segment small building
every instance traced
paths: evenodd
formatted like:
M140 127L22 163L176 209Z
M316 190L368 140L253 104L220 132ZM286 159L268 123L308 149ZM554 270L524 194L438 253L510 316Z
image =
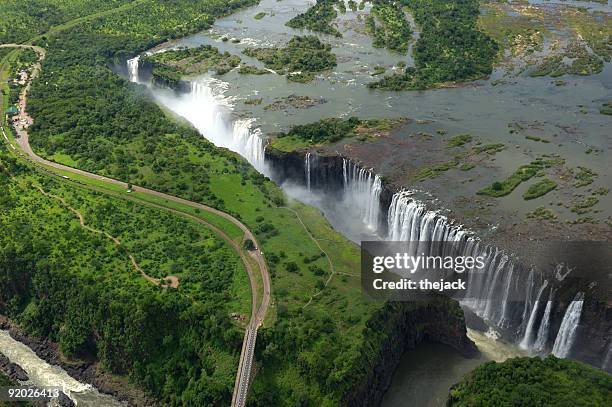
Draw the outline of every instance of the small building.
M19 113L19 111L17 107L15 106L10 106L7 110L7 114L10 115L15 115Z

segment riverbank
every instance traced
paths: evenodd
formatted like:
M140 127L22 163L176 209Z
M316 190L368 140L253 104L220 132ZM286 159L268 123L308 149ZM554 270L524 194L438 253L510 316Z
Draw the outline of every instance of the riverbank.
M104 372L95 360L69 360L62 355L57 344L45 338L38 338L28 335L21 330L17 324L6 317L0 315L0 329L8 331L11 337L28 347L39 357L51 365L59 366L71 377L83 383L93 386L100 392L108 395L130 406L139 407L147 407L158 406L157 402L142 391L129 384L127 379ZM21 380L25 371L19 367L18 375L10 378Z

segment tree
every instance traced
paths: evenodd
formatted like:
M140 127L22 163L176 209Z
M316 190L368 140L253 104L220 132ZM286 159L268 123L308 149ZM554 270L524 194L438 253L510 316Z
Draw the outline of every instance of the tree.
M251 251L255 250L256 248L255 244L254 243L251 239L246 239L243 245L243 246L246 250Z

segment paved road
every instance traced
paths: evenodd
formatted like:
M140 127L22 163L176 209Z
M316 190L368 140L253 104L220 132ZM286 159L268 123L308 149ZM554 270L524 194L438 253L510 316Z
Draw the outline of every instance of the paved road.
M212 213L229 221L242 230L244 235L242 242L238 243L232 239L220 229L197 217L177 210L154 204L151 205L186 216L212 229L231 245L240 256L248 273L252 292L252 311L250 320L245 333L232 402L232 406L241 407L245 404L251 377L254 352L259 327L263 324L270 302L271 282L266 262L255 235L240 221L231 215L211 207L150 189L132 185L132 191L138 192L161 198ZM29 142L29 135L26 127L18 124L16 129L18 137L16 139L21 148L31 160L42 165L118 186L127 189L127 183L121 181L49 161L37 155L32 149ZM33 50L39 55L39 60L35 65L27 84L20 96L19 107L19 120L31 125L32 121L26 110L27 96L31 83L39 74L42 61L45 57L45 49L36 46L19 44L1 44L0 48L28 48ZM263 297L259 308L257 308L257 286L255 274L241 244L248 239L254 242L256 249L248 252L248 256L257 263L263 284Z

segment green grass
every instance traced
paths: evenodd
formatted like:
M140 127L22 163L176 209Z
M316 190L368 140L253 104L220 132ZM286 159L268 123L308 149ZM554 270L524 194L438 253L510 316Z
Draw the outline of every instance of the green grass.
M258 12L253 18L256 20L260 20L264 18L267 14L266 12Z
M297 136L287 136L285 137L280 137L274 138L270 144L271 148L284 152L290 152L305 148L315 144L310 141L304 139Z
M549 179L544 179L534 184L530 185L526 192L523 195L523 199L528 200L535 199L545 195L549 192L553 190L557 187L557 183Z

